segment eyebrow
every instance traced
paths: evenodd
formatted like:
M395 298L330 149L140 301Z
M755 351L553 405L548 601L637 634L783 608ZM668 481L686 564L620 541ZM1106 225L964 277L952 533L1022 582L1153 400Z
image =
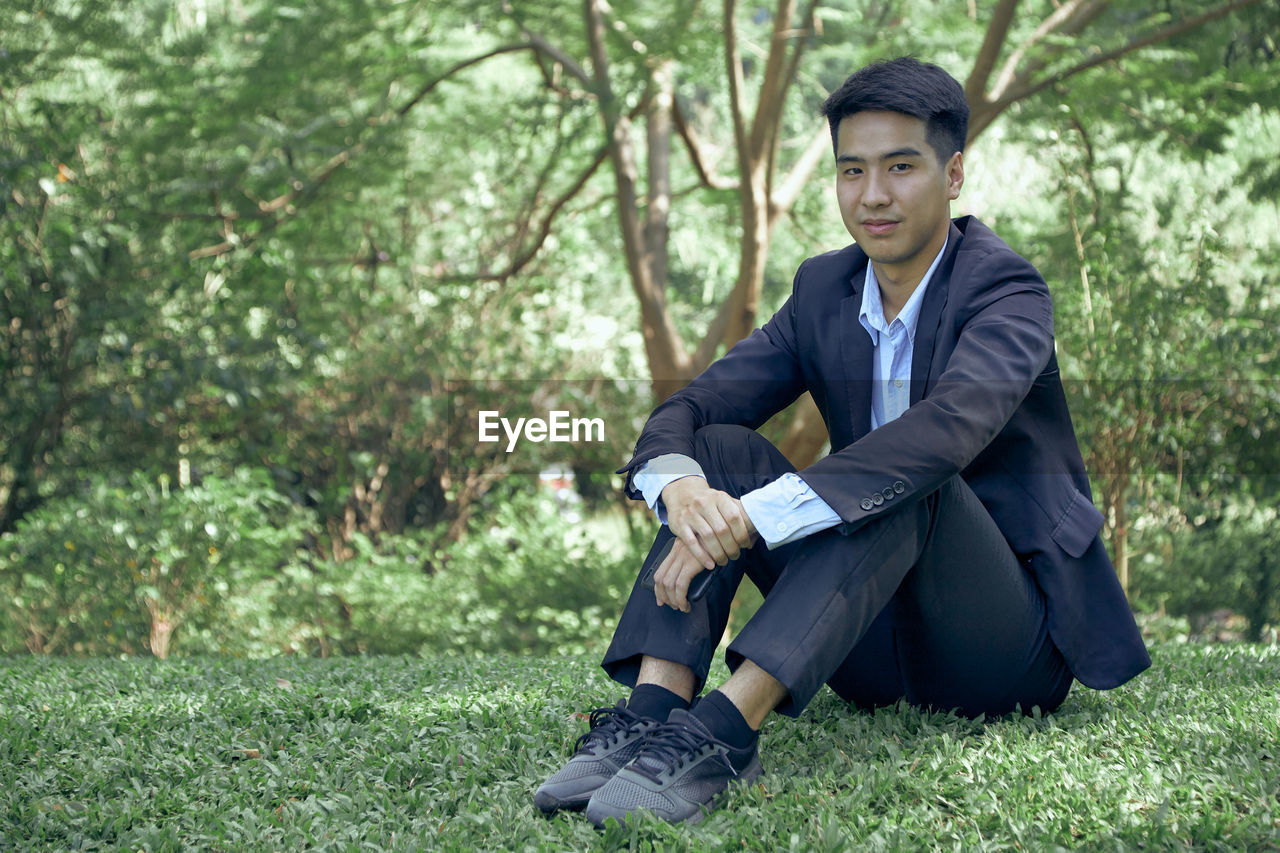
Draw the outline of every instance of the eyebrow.
M905 147L888 152L880 156L879 160L883 162L886 160L905 157L919 157L923 156L919 150L909 147ZM836 158L836 163L865 163L867 159L856 155L845 154Z

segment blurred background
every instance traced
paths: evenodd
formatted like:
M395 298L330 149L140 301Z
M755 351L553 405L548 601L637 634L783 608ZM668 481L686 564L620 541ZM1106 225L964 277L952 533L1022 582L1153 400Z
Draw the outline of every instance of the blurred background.
M848 243L833 198L830 137L817 108L851 71L872 60L910 53L943 66L964 84L973 113L964 190L953 212L977 214L1045 274L1055 298L1058 356L1118 574L1151 635L1275 641L1280 618L1280 385L1275 358L1280 347L1280 4L1273 0L775 0L585 0L574 2L151 0L48 1L0 6L0 654L115 655L600 652L656 525L644 506L623 500L616 475L650 409L777 310L802 259ZM603 441L479 443L477 412L536 418L557 410L604 423ZM764 428L801 467L828 449L813 406L803 400ZM745 591L734 618L739 624L756 603Z

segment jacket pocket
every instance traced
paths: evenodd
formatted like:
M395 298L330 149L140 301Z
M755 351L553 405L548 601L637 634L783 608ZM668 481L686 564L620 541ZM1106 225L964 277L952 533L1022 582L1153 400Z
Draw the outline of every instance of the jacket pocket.
M1069 555L1074 558L1080 558L1090 546L1102 527L1104 520L1102 515L1088 498L1078 490L1073 489L1071 498L1051 534L1054 541Z

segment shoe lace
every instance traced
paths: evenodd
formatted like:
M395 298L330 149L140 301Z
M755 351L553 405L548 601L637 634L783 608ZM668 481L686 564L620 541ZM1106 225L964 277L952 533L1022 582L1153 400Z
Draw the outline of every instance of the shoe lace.
M681 723L663 723L650 731L642 747L629 766L656 783L660 783L662 774L677 771L706 750L710 746L718 746L730 751L730 744ZM724 762L736 777L737 771L726 757Z
M638 714L625 707L624 701L615 706L598 708L591 711L589 717L589 730L578 738L574 745L576 754L590 754L600 746L610 746L632 731L638 731L647 720Z

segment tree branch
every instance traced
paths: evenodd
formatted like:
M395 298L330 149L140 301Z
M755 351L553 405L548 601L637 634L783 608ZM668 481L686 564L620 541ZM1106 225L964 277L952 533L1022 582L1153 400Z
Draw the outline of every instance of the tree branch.
M630 135L630 119L621 115L610 83L601 0L583 0L583 14L599 111L604 124L606 143L615 178L617 207L629 277L640 304L645 346L656 395L662 400L690 378L688 354L667 308L663 281L655 280L639 213L638 183L639 175L634 145ZM643 99L642 109L648 109L648 103L653 94L650 90Z
M964 86L966 98L972 104L985 97L986 85L1005 42L1020 0L999 0L987 29L972 70Z
M989 94L985 96L988 100L998 100L1016 78L1018 66L1028 50L1045 37L1059 28L1063 27L1079 13L1079 18L1072 22L1075 26L1080 26L1100 13L1107 6L1107 0L1069 0L1042 21L1035 31L1010 54ZM984 94L978 91L979 97Z
M1080 73L1110 62L1136 50L1170 39L1243 8L1257 4L1261 0L1235 0L1188 19L1168 25L1144 37L1097 55L1072 67L1050 75L1038 83L1024 85L994 103L1002 109L1014 102L1031 97Z
M775 120L771 122L771 129L769 141L769 162L766 174L768 195L772 197L779 137L782 126L781 114L790 88L798 76L801 59L805 51L807 37L814 32L815 13L819 0L810 0L801 17L804 23L799 31L787 31L787 37L799 39L791 52L784 76L784 81L778 94L778 99L773 108L776 113ZM775 218L771 211L770 222Z
M742 94L745 84L742 72L741 58L737 44L736 13L736 0L725 0L723 24L726 63L730 94L730 109L736 147L740 153L739 160L747 150L747 137L742 100Z
M397 117L403 117L410 111L438 85L453 75L471 66L496 56L508 53L536 48L536 44L531 41L526 42L503 45L488 52L459 62L426 84L411 98L396 111Z
M195 260L216 256L251 245L264 235L272 231L296 213L296 209L291 212L288 208L290 204L305 195L312 195L355 155L363 151L364 143L358 144L333 156L311 181L300 188L292 190L268 202L259 202L258 207L260 212L264 217L284 210L284 215L267 219L259 230L242 241L226 240L220 243L193 250L188 253L189 260Z
M571 75L590 88L592 84L591 77L580 64L562 50L553 46L541 35L524 30L525 34L533 48L563 66Z
M708 159L700 143L695 137L684 110L676 99L673 113L677 132L684 142L694 168L704 186L717 190L737 190L738 184L713 173L708 165Z
M364 143L357 144L333 156L308 183L265 202L258 202L259 217L270 216L283 210L285 215L270 219L254 234L244 241L227 240L190 251L187 256L192 260L217 256L250 245L263 235L275 229L294 213L287 210L288 206L303 196L312 194L333 176L336 171L350 162L353 157L363 151ZM537 43L532 41L504 45L474 57L458 62L426 84L393 114L394 119L401 119L442 82L460 71L498 55L532 49L540 49ZM226 222L238 217L234 216L216 217ZM382 119L372 123L385 124L388 120Z
M830 150L831 138L828 126L824 121L800 157L785 178L781 186L770 199L769 217L771 222L789 210L792 206L822 159Z
M663 287L668 278L669 217L671 208L670 158L674 100L673 60L664 60L651 70L654 92L646 115L647 173L646 204L644 228L644 260L654 281L659 287Z
M784 72L787 62L787 45L790 29L790 20L794 10L794 0L778 0L778 7L775 13L769 49L750 136L750 156L753 160L768 156L768 147L778 120L777 113L789 83Z

